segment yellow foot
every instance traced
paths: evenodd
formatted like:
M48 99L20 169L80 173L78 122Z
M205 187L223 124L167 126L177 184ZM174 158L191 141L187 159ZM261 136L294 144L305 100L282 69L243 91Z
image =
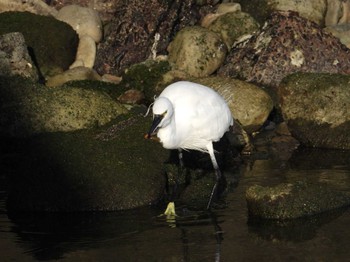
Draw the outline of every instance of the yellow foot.
M169 202L165 211L164 214L165 215L168 217L176 216L175 207L175 206L174 202Z

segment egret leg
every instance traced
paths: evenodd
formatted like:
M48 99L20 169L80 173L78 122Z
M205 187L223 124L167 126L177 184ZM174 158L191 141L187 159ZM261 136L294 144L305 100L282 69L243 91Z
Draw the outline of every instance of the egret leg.
M182 149L178 149L179 163L181 169L183 169L184 168L183 155Z
M207 145L207 149L210 156L213 167L215 171L216 179L216 181L212 189L209 200L207 205L207 209L210 209L211 204L212 200L213 197L217 190L218 185L221 177L221 173L215 157L213 146L212 142Z

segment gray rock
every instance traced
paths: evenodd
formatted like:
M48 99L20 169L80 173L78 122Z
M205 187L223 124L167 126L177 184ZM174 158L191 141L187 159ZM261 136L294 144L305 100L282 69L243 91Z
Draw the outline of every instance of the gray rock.
M34 81L38 81L39 78L37 70L28 52L28 48L25 42L24 35L18 32L15 32L2 35L0 35L0 75L4 76L8 76L19 75L28 78L32 79Z
M253 216L268 219L278 219L282 220L287 219L291 219L313 215L350 205L350 194L345 192L333 190L325 184L314 184L298 181L293 184L291 183L283 183L274 187L264 187L257 185L249 187L246 192L246 197L249 214Z
M283 116L293 136L306 146L343 149L350 149L350 109L349 105L350 97L350 87L349 85L350 79L349 75L329 74L298 73L284 78L279 88L278 95Z

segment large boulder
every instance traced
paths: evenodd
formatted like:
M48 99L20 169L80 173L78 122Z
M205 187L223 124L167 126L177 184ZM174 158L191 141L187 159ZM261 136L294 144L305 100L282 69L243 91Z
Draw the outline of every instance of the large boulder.
M265 90L259 87L249 83L235 79L219 77L209 77L205 78L199 78L194 80L194 81L210 87L217 91L226 101L232 113L233 117L241 123L241 124L246 132L251 133L258 130L265 122L273 108L273 102L271 98Z
M175 68L184 71L190 75L196 77L208 76L217 70L224 60L226 55L227 49L225 44L219 35L205 28L197 26L187 27L178 32L174 40L170 44L168 48L169 54L169 62L174 64Z
M29 211L65 211L109 211L130 209L148 205L156 202L162 197L165 187L165 178L162 174L162 164L167 160L169 151L163 149L159 143L144 139L144 135L149 127L150 119L136 114L122 115L107 125L97 129L39 134L25 139L17 139L11 144L8 140L2 144L2 149L12 156L7 165L12 169L8 176L9 185L8 208L10 212Z
M95 127L106 124L119 115L125 113L126 109L104 92L85 88L65 87L51 88L35 84L33 82L16 77L17 78L1 78L0 99L0 116L0 134L7 136L28 136L39 133L47 132L70 131Z
M306 146L345 149L350 149L350 112L349 108L350 94L350 76L346 75L329 74L298 73L284 78L280 86L278 94L279 98L281 111L286 122L293 136Z
M219 75L237 77L266 86L270 86L276 88L283 77L295 72L350 73L350 50L345 47L338 39L329 33L324 32L318 25L306 19L299 16L294 12L274 12L267 21L264 27L250 38L242 42L232 49L218 72Z

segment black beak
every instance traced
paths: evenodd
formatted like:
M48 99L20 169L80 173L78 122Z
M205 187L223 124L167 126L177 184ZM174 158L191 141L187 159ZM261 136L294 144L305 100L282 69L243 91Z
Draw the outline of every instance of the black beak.
M150 129L147 136L148 140L152 135L155 135L158 129L158 126L163 118L163 115L154 115L153 121Z

